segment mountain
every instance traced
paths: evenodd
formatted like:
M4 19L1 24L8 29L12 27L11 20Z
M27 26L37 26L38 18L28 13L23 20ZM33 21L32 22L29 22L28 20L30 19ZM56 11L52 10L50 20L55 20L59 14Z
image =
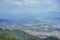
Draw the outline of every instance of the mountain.
M14 14L10 13L12 14L8 13L0 13L1 14L0 17L0 28L13 30L14 28L14 30L16 29L20 30L18 29L22 30L27 33L31 35L37 36L38 37L45 38L49 36L53 36L59 38L60 38L60 19L59 15L60 17L60 12L44 12L42 13L34 13L36 14L32 13L20 13ZM17 31L17 33L18 33L18 32Z
M40 37L44 37L44 38L48 36L54 36L55 38L55 36L59 38L60 38L60 24L50 23L45 23L37 20L31 19L26 19L22 18L16 19L6 19L0 18L0 27L6 29L4 28L8 29L12 29L10 30L15 29L19 29L24 31L32 35ZM55 20L55 19L54 18L54 20Z
M16 30L4 29L0 28L0 40L58 40L60 39L54 37L50 37L43 39L45 38L40 38L29 34L21 30L17 30L16 28Z
M60 40L60 39L59 39L55 37L49 37L43 40Z
M24 40L35 40L33 39L37 40L41 40L39 37L33 36L29 34L24 32L24 31L19 30L15 30L3 29L0 28L0 37L7 37L8 40L9 36L11 38L17 38L17 40L19 39Z

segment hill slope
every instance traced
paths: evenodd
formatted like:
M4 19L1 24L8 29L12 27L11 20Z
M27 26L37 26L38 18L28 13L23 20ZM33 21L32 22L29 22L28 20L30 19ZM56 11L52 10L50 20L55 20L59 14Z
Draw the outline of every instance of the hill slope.
M5 30L0 28L0 40L2 36L3 37L6 38L4 37L10 38L8 37L13 38L24 40L42 40L40 38L33 36L24 32L25 31L17 30L13 30L5 29ZM4 38L4 40L5 40L5 39Z
M29 34L24 32L25 31L17 30L18 29L14 30L4 29L0 28L0 40L60 40L57 38L51 37L45 38L45 39L34 36L33 36Z

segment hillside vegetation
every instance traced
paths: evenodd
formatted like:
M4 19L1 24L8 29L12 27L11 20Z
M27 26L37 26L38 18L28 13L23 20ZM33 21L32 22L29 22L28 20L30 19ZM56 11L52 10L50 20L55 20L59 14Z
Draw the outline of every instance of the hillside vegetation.
M21 30L16 30L18 29L14 30L4 29L0 28L0 40L60 40L57 38L51 37L45 38L45 39L34 36L30 35L31 34L25 33L25 32Z

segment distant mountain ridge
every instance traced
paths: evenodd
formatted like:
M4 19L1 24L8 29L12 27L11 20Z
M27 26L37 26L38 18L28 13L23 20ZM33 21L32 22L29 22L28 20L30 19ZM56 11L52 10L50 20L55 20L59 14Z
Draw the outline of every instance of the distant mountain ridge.
M39 36L43 37L41 36L45 37L43 36L52 36L60 38L60 12L42 12L44 13L39 13L33 14L35 13L31 14L33 13L17 13L17 16L16 14L12 14L11 12L11 14L7 13L0 13L1 14L0 17L0 28L7 29L12 29L10 30L15 29L19 29L24 31L35 36L41 37Z
M37 36L42 36L40 37L44 36L42 37L46 36L52 36L50 35L55 36L60 38L60 34L59 36L60 30L60 25L58 24L48 23L44 23L40 21L36 20L29 19L25 19L21 18L22 19L0 19L0 27L6 29L4 28L8 29L12 29L10 30L15 29L20 29L30 34ZM42 33L43 33L43 34L42 35ZM51 34L49 34L49 33L50 33ZM47 34L48 34L48 35L47 35Z

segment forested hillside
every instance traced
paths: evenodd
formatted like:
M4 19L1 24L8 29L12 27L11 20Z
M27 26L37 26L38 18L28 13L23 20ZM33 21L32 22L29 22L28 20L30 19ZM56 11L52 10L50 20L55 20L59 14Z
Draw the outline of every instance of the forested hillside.
M25 31L20 30L16 30L18 29L14 30L4 29L0 28L0 40L60 40L58 38L50 37L43 39L45 38L40 38L29 34L24 32Z

